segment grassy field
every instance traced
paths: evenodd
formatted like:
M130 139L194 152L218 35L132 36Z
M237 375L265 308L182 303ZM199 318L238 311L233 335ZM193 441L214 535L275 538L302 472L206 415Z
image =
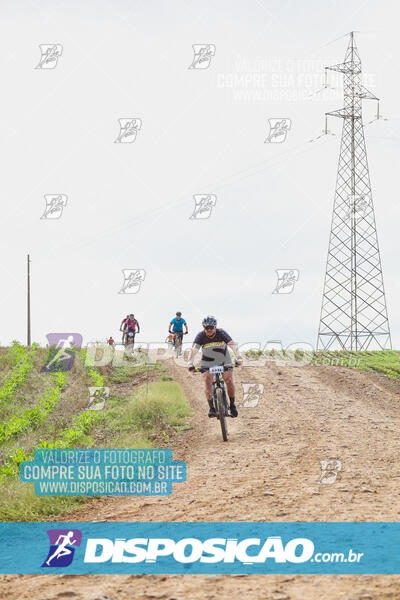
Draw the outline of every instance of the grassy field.
M33 460L35 448L150 448L156 440L157 444L168 442L171 436L183 430L191 411L179 385L170 379L161 363L146 365L132 358L130 366L93 368L84 365L85 351L77 351L72 369L64 373L46 373L41 370L46 361L47 349L34 347L30 350L15 344L12 348L0 350L0 521L39 521L53 518L91 500L83 497L55 497L35 496L33 484L19 482L19 464L24 460ZM102 390L109 387L109 396L105 397L104 406L101 410L92 410L89 406L89 388L94 386Z
M392 378L400 378L400 351L395 350L375 351L363 351L359 352L351 351L322 351L306 352L299 350L296 351L272 350L263 351L259 350L252 350L244 354L249 360L249 364L253 361L267 360L276 361L289 364L300 364L341 366L380 373Z

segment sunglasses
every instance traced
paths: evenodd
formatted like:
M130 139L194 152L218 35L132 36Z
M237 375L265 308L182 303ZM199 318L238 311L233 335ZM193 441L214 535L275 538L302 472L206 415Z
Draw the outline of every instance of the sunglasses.
M214 329L216 327L214 326L207 326L206 325L205 330L210 331Z

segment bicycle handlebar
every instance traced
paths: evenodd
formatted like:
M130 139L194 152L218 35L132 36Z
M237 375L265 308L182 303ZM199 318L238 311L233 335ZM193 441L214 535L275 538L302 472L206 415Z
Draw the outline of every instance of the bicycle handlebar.
M207 371L209 371L210 367L195 367L193 372L196 372L203 373ZM224 369L224 373L226 371L232 370L234 367L239 365L233 365L229 366L223 365Z

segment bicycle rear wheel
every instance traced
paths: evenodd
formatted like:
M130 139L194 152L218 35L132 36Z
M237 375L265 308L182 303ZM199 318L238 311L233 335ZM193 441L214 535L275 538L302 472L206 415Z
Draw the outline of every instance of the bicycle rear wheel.
M226 418L225 411L225 405L223 395L223 390L220 388L216 388L216 395L219 419L221 427L223 441L228 441L228 431Z

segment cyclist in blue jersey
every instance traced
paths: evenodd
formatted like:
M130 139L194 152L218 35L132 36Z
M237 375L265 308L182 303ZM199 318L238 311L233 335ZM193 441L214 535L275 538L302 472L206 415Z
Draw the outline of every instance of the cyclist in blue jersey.
M186 321L182 317L182 313L178 311L176 314L176 317L171 320L169 326L169 333L171 334L175 334L179 333L179 334L183 335L183 327L184 325L186 330L185 332L187 335L188 331L188 327ZM172 327L172 332L171 330Z

